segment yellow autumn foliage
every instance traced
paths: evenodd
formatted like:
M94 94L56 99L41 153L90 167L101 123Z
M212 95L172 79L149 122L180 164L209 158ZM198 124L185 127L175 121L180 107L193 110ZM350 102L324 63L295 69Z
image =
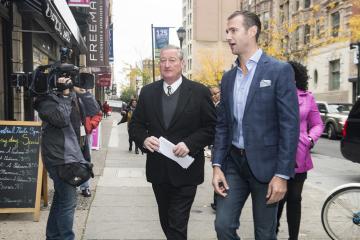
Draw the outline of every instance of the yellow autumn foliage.
M208 50L204 50L204 49L199 51L196 57L200 60L199 61L200 68L196 70L193 74L193 79L205 85L206 86L218 86L221 80L223 73L223 72L226 67L224 62L224 58L223 53L219 51L215 52Z
M270 22L269 29L263 32L262 36L261 47L270 55L283 60L295 59L304 60L307 56L309 52L315 48L339 42L351 41L354 42L360 41L360 0L343 0L343 3L331 1L325 5L314 3L314 5L303 13L300 11L291 15L289 19L282 23L277 23L273 18ZM345 6L345 2L352 3L352 15L347 19L345 15L341 15L342 20L338 30L338 34L335 38L333 35L333 30L329 24L330 10L334 11L339 6ZM304 43L304 29L307 24L310 28L307 44ZM296 35L298 30L302 33L298 35L298 39L296 39ZM295 47L295 41L298 41L298 47ZM317 26L318 23L321 27Z

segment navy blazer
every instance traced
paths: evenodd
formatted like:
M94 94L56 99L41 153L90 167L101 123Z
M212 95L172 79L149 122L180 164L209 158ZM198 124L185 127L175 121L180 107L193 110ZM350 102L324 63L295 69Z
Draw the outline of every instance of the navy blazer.
M279 174L293 177L295 166L295 157L299 134L299 116L298 103L293 68L287 63L281 62L263 53L257 65L249 91L246 103L242 125L243 125L244 146L248 163L251 170L257 180L266 183L270 181L275 174ZM223 170L226 174L226 164L232 144L233 134L234 115L233 111L234 101L233 97L234 85L237 71L237 67L235 67L223 75L221 86L221 100L219 106L213 155L213 164L220 164ZM267 80L268 86L264 86L260 84L262 80Z

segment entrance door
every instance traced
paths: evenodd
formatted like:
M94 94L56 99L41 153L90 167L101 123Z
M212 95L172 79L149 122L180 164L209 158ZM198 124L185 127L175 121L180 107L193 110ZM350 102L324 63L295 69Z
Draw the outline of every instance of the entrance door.
M6 108L5 104L6 92L5 78L4 69L4 55L3 28L3 21L1 17L0 19L0 120L4 120L5 118L5 114Z

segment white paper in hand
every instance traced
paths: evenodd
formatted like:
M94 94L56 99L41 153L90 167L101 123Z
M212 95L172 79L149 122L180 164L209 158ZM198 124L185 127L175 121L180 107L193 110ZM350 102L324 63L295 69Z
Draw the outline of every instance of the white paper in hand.
M158 152L171 159L178 163L182 168L186 169L191 165L194 160L194 158L188 155L184 157L179 157L175 156L173 152L173 147L174 149L175 145L166 139L162 137L159 138L160 144L160 146Z

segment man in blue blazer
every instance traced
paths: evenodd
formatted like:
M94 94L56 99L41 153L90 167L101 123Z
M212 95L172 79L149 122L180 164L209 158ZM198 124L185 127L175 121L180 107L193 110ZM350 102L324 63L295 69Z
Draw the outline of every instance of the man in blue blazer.
M255 234L255 239L262 239L267 240L276 239L276 218L278 202L284 197L287 189L287 180L294 176L295 156L299 133L299 116L294 74L290 65L279 61L266 55L258 46L257 42L261 29L261 22L256 14L246 11L237 11L228 17L226 33L228 43L233 54L238 56L235 67L228 72L224 74L221 84L221 97L216 128L213 157L213 185L218 197L215 225L218 239L223 240L229 240L240 239L236 232L240 225L239 218L247 197L251 194L252 200Z

